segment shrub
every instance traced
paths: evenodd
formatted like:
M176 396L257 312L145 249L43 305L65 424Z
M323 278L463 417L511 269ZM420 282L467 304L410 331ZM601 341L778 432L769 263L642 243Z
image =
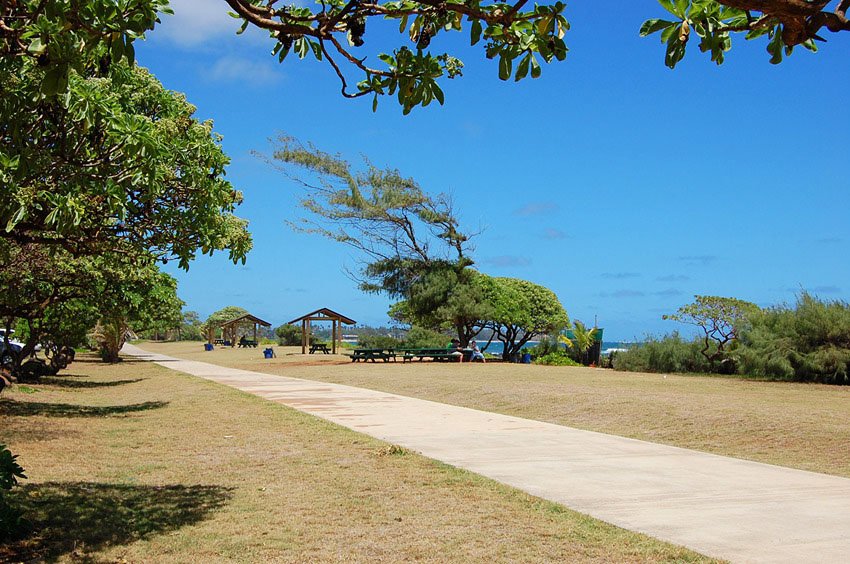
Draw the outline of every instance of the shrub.
M841 301L825 302L804 292L798 299L794 308L779 306L765 310L750 320L750 325L742 334L740 347L737 353L741 374L788 380L850 385L850 305Z
M569 357L565 352L555 351L536 358L534 362L536 364L555 366L583 366Z
M626 351L618 353L613 360L613 367L618 370L626 371L647 372L686 373L690 372L705 373L711 372L712 368L711 364L701 352L703 345L699 339L689 341L682 339L679 333L675 332L670 335L658 338L649 335L644 342Z
M405 347L412 348L441 348L445 347L451 338L440 332L424 328L414 325L407 333L403 342Z
M564 351L564 347L560 344L558 336L544 336L536 346L526 349L526 351L533 355L532 357L537 358L549 355L553 353L559 353Z
M7 494L18 482L18 478L26 479L23 469L16 461L18 455L13 455L4 445L0 443L0 542L14 537L21 532L27 522L22 517L20 511L8 502Z
M357 338L361 348L388 349L399 348L403 342L388 335L370 334L368 335L361 335Z
M275 333L278 339L278 344L282 346L295 346L301 344L302 332L300 328L295 325L285 324L275 328Z

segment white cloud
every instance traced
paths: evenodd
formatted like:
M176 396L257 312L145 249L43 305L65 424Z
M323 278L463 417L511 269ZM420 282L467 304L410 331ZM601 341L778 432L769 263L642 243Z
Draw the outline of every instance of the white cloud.
M514 211L514 215L525 217L535 216L547 214L555 212L560 208L557 203L549 201L550 202L536 202L530 203Z
M219 41L222 35L234 36L241 24L241 20L235 19L228 15L230 8L223 0L172 0L170 5L174 12L173 15L160 14L161 22L150 35L158 39L164 39L181 47L193 47L208 43L213 43Z
M269 61L262 62L235 56L226 56L217 60L209 70L207 75L212 81L231 82L239 82L257 85L269 84L282 79L282 73L273 66L269 66Z

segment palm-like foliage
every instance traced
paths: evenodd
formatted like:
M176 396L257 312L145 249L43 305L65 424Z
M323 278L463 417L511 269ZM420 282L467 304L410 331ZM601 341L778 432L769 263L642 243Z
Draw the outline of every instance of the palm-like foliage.
M571 329L572 338L562 335L559 336L559 340L566 344L573 357L580 361L583 359L587 352L593 345L596 339L596 335L598 330L596 327L588 328L581 320L575 320Z

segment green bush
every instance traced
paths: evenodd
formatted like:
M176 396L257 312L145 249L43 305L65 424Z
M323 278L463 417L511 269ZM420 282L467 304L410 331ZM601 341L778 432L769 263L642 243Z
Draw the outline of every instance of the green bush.
M537 358L547 356L553 353L559 353L565 350L564 346L560 342L557 336L544 336L539 342L538 344L525 350L531 354L533 358Z
M626 371L668 373L708 373L712 371L711 363L700 353L704 343L697 339L690 341L685 340L676 332L669 335L659 338L648 336L644 342L626 351L618 353L613 360L613 367L618 370Z
M781 306L768 309L751 318L749 326L742 334L740 346L737 352L740 374L786 380L850 385L850 305L841 301L825 302L805 292L798 299L795 307Z
M0 443L0 541L12 538L21 533L27 522L22 517L20 511L8 502L7 494L18 482L18 478L26 479L23 469L16 461L18 455L13 455L4 445Z
M387 335L370 334L368 335L360 335L358 338L359 346L363 348L384 349L389 349L400 348L404 342Z
M301 344L302 334L302 329L295 325L285 324L275 328L275 333L278 339L278 344L282 346L296 346Z
M559 351L555 351L539 357L534 360L535 364L554 366L583 366L571 358L564 352Z
M407 333L403 342L405 347L410 348L444 348L452 338L442 333L414 325Z

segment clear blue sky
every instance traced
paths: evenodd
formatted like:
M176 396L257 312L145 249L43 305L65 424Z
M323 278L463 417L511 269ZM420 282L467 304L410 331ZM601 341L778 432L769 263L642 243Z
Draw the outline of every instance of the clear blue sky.
M195 260L188 273L170 270L179 280L181 297L203 317L226 305L239 305L276 324L321 307L333 308L365 324L386 323L387 299L360 293L343 268L357 268L358 255L332 241L291 231L283 222L297 218L299 186L249 153L270 151L269 139L282 131L353 160L364 154L379 166L392 166L417 179L428 192L450 192L467 228L485 227L473 253L479 269L491 275L525 278L555 290L571 317L606 328L606 340L628 340L679 328L660 318L700 294L732 296L767 305L792 301L802 287L826 299L849 299L850 202L846 169L850 117L846 108L850 79L850 33L830 34L817 55L800 49L781 66L769 65L765 39L747 42L737 38L725 64L718 68L694 45L675 72L663 66L663 47L656 37L640 39L637 32L643 19L664 16L656 2L576 0L568 6L567 61L544 66L542 78L518 83L498 81L496 61L485 60L481 47L469 48L467 33L432 43L432 51L450 50L465 62L464 77L443 83L447 103L417 110L405 117L394 99L383 99L374 114L369 100L342 99L337 80L329 66L291 57L282 65L268 55L273 44L260 32L234 36L238 22L227 16L223 0L174 0L174 12L136 48L139 63L152 70L168 88L186 93L201 119L212 119L232 160L227 178L246 195L238 214L250 220L255 246L245 266L233 266L223 254ZM390 49L406 38L371 25L365 37L372 49Z

